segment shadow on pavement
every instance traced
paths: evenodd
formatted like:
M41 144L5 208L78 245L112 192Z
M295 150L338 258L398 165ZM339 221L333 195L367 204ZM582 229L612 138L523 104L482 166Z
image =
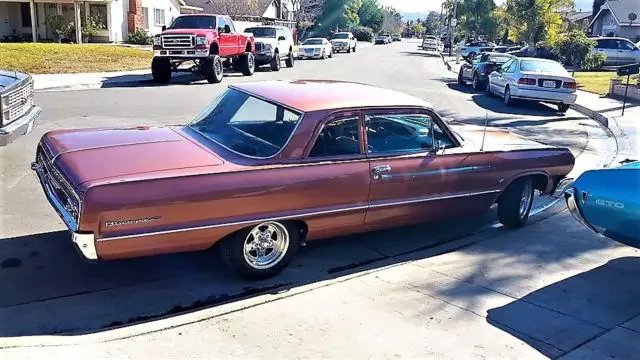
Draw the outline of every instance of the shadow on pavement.
M0 337L89 333L154 320L269 293L285 292L293 288L373 268L407 260L412 257L427 256L420 252L484 230L497 218L493 210L485 214L468 219L448 221L330 239L311 243L299 253L284 272L275 278L256 282L243 281L237 278L223 266L216 248L201 252L176 254L125 260L86 263L77 253L66 231L37 234L0 240L0 282L3 288L0 297Z
M409 56L413 56L430 57L440 57L440 55L436 53L432 53L423 51L404 51L399 53Z
M209 84L203 76L189 72L179 72L173 74L170 82L167 84L156 83L152 78L150 74L142 75L129 75L115 76L108 79L102 83L101 88L125 88L148 87L159 87L175 85L207 85ZM242 77L242 73L230 72L224 72L224 77Z
M535 291L509 304L488 311L487 322L520 339L550 358L556 358L573 350L587 342L628 321L640 313L640 288L637 283L640 276L640 257L623 257L611 261L590 271L584 272Z

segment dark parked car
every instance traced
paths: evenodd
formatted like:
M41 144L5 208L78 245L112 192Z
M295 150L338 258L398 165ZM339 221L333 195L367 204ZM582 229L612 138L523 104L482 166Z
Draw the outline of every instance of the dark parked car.
M488 83L488 76L495 70L514 57L513 55L491 52L478 54L473 60L465 60L468 62L461 66L458 77L458 83L464 85L468 81L472 82L474 90L478 90L485 89Z
M530 57L554 60L558 61L558 57L549 49L545 47L541 46L536 46L534 54L529 54L529 50L528 46L523 46L519 50L513 51L507 53L519 57Z
M41 110L39 107L34 104L34 92L33 81L30 75L13 71L0 70L0 146L5 146L12 142L19 136L30 133Z
M38 146L32 169L37 172L46 197L68 227L83 256L95 260L123 259L165 253L204 250L218 243L224 261L242 275L259 279L274 275L284 268L303 242L361 232L483 213L496 203L499 220L508 228L524 227L531 209L535 190L545 194L554 192L560 181L572 170L575 159L568 149L534 142L501 130L470 130L460 134L441 119L433 107L423 100L397 92L366 85L345 82L292 80L233 84L188 125L160 127L60 130L45 133Z

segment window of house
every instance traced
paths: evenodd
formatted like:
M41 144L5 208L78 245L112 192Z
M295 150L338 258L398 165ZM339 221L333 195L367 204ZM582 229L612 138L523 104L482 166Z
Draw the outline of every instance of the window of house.
M21 18L22 22L22 27L30 27L32 26L30 9L30 3L20 3Z
M360 153L360 141L358 127L358 117L334 120L325 125L319 135L309 155L311 158L322 157L330 157L356 155Z
M149 18L149 8L147 7L143 7L143 13L144 23L145 29L149 30L150 29Z
M397 115L372 115L366 117L366 127L368 150L369 154L384 153L413 152L421 152L435 149L434 144L446 148L453 146L455 144L449 138L438 126L429 115L422 114L401 114Z
M161 26L166 25L165 20L165 10L163 9L154 9L154 25L157 26Z
M107 29L107 6L103 4L90 4L89 7L89 13L92 18L99 23L100 27L103 29Z

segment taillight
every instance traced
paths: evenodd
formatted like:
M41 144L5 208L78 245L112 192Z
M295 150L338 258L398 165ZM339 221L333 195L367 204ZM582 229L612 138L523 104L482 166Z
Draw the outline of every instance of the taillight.
M572 81L571 81L564 82L563 87L563 88L572 89L577 89L577 85L576 82Z
M525 77L518 79L518 84L523 85L536 85L536 79L530 78L523 78Z

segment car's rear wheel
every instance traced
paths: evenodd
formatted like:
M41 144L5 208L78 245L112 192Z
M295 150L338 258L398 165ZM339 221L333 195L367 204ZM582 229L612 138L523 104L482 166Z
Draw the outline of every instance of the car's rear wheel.
M155 82L164 84L169 83L172 75L171 64L168 58L157 57L152 60L152 64L151 68L152 72L152 77Z
M491 83L489 78L486 83L485 90L488 96L491 97L493 96L493 92L491 90Z
M498 202L498 217L500 222L507 228L519 228L525 225L528 219L533 202L534 192L534 186L532 178L522 178L516 180L509 185L500 198Z
M480 90L482 84L481 83L479 77L477 73L474 73L472 83L473 89L477 91Z
M254 279L263 279L276 275L284 269L298 249L300 242L300 230L292 223L269 221L238 231L222 242L220 248L223 259L227 265L238 274L243 277Z
M273 57L272 58L270 65L272 71L279 71L281 67L281 61L279 53L275 53Z
M466 83L463 76L463 69L461 68L458 75L458 84L461 85L466 85Z
M295 60L293 51L294 50L290 49L289 54L286 60L285 61L286 66L290 68L293 67L294 67Z
M558 103L558 108L561 113L566 113L570 108L570 104L566 104L563 103L559 104Z
M510 106L513 104L513 100L511 97L510 87L509 89L508 85L505 89L504 96L504 103L506 106Z
M239 64L240 69L244 76L251 76L254 74L256 66L255 63L255 57L253 53L247 52L239 57L240 65Z
M220 83L223 78L223 64L221 58L217 55L215 55L211 58L207 58L203 60L203 72L205 77L209 83Z

